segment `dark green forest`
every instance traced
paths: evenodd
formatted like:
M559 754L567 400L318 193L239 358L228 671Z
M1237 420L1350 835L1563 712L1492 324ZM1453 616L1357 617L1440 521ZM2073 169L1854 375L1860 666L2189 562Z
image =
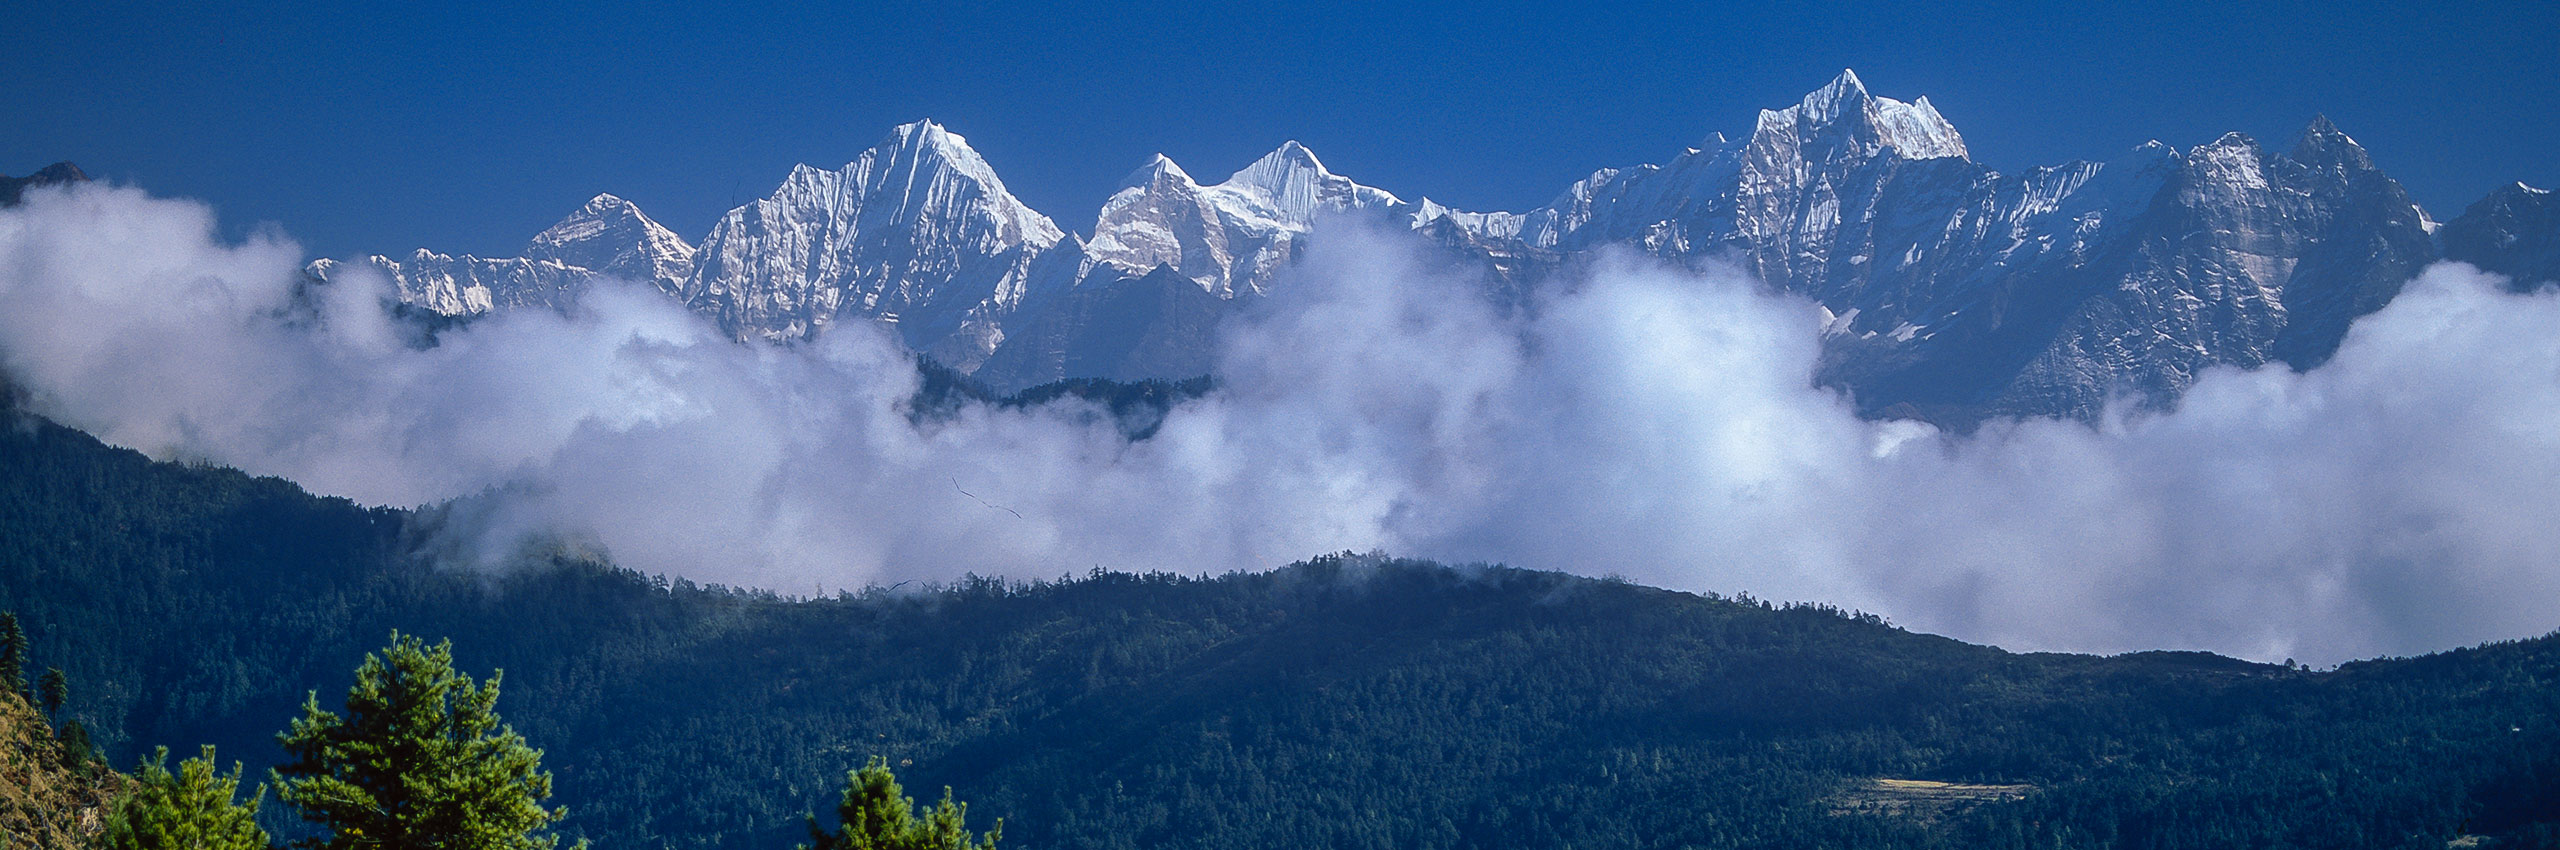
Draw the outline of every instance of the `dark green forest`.
M1897 629L1877 618L1827 608L1687 594L1552 573L1337 554L1263 573L1195 576L1088 571L1042 583L988 579L807 600L638 575L603 564L560 560L496 574L449 571L412 555L412 514L312 496L286 481L152 460L19 413L0 433L0 606L26 623L34 664L64 670L74 717L113 764L210 743L262 774L307 693L344 694L353 664L393 631L452 640L456 665L474 675L505 669L499 712L543 754L568 815L560 831L608 847L788 847L805 837L804 814L833 807L846 771L880 755L917 790L953 786L1017 848L2441 847L2470 835L2496 847L2560 845L2560 636L2314 671L2192 653L2020 654ZM1880 778L2026 787L1976 800L1910 801L1877 789ZM1140 429L1145 408L1177 385L1128 393Z

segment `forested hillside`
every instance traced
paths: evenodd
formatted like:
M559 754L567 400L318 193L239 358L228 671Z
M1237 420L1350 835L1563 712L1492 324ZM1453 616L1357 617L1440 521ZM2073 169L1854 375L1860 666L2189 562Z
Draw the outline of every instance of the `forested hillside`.
M310 496L287 482L151 460L14 413L0 436L0 606L26 622L35 659L66 671L68 707L117 766L160 744L184 753L208 742L260 769L307 691L343 694L354 662L393 631L452 639L463 670L506 669L500 712L540 749L570 815L562 830L609 847L789 847L805 813L831 805L846 770L880 754L919 792L951 784L1016 847L2439 847L2464 834L2549 846L2560 812L2560 640L2550 637L2318 672L2179 652L2100 657L2013 653L1920 634L1831 609L1704 597L1550 573L1336 555L1265 573L1202 577L1094 572L1043 584L990 581L809 600L652 579L591 562L535 564L498 576L447 571L405 555L413 515ZM1880 778L2025 787L1944 791Z

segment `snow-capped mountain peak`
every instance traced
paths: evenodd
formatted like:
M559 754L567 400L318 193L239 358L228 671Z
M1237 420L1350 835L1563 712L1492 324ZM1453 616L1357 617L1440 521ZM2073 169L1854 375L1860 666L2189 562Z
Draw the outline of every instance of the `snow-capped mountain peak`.
M1192 182L1192 178L1172 160L1161 152L1153 156L1150 161L1133 172L1121 182L1120 189L1148 186L1167 179Z
M1011 195L988 163L960 136L927 119L899 126L839 170L796 167L771 196L729 211L702 244L697 272L682 288L686 300L740 336L803 337L843 318L867 318L894 325L910 345L960 369L972 368L1002 339L995 318L1018 307L1029 294L1032 262L1066 238L1055 224Z
M1316 178L1331 177L1330 173L1312 151L1296 140L1287 140L1278 147L1232 175L1221 185L1237 189L1252 188L1275 194L1284 189L1294 176L1301 174L1312 175Z
M1796 106L1760 112L1753 135L1755 144L1804 144L1819 140L1832 140L1852 146L1855 154L1864 158L1888 149L1908 160L1968 156L1962 138L1924 96L1911 103L1871 95L1852 70L1844 70L1833 81L1807 95Z
M1252 202L1254 214L1277 221L1301 225L1311 222L1319 212L1380 209L1403 203L1392 193L1362 185L1330 172L1309 148L1292 139L1214 187Z
M1877 98L1879 112L1887 131L1887 138L1906 156L1912 158L1967 157L1968 153L1960 135L1924 95L1907 105L1887 98Z
M1384 210L1402 205L1394 195L1331 173L1304 145L1292 140L1216 185L1203 187L1161 153L1132 173L1102 209L1086 251L1091 259L1138 275L1164 265L1221 298L1259 291L1269 275L1293 255L1295 244L1323 214Z
M2265 189L2268 184L2264 171L2265 159L2261 148L2253 138L2238 132L2230 132L2209 143L2191 149L2186 157L2187 166L2196 178L2187 190L2190 194L2219 188L2224 191Z
M959 199L932 192L938 181L946 181L953 189L983 192L981 211L1002 224L1008 241L1048 246L1064 236L1049 218L1036 212L1011 195L993 169L963 137L928 119L898 126L881 142L839 173L862 171L878 177L872 185L881 191L877 200L889 200L888 194L895 192L895 202L884 209L894 220L909 221L948 211L945 202Z
M529 259L551 261L625 279L652 283L672 293L692 274L696 249L681 237L648 217L636 204L608 193L599 193L580 208L530 240L523 255Z
M1090 259L1141 274L1159 265L1171 266L1208 290L1216 291L1226 284L1232 257L1227 245L1229 228L1217 209L1203 195L1205 190L1169 158L1159 153L1123 180L1122 186L1102 207L1085 251Z
M1828 124L1843 116L1864 111L1871 96L1853 69L1844 69L1833 80L1805 96L1797 106L1798 117L1816 124Z

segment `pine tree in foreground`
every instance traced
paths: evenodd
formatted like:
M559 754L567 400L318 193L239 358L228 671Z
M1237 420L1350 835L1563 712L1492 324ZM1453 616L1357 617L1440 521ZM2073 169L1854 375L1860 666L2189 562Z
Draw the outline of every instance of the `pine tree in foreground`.
M49 717L58 715L68 696L68 686L66 677L59 668L49 668L39 681L37 690L40 706Z
M267 850L269 836L254 820L266 790L262 785L246 803L234 802L242 770L236 762L228 775L215 772L214 746L204 746L199 757L185 760L174 775L165 766L168 750L163 746L139 766L131 792L118 802L100 837L104 850Z
M303 715L279 738L291 761L274 772L280 798L329 831L329 837L296 842L299 847L329 850L548 850L559 840L546 832L566 811L541 805L551 792L551 776L540 769L541 753L501 722L494 709L502 670L482 685L453 669L450 640L428 647L419 638L392 633L392 643L379 654L367 654L348 693L345 717L321 708L315 692L307 699Z
M809 816L809 828L814 844L803 845L803 850L994 850L1003 823L1000 819L981 837L973 837L965 827L966 804L953 801L951 789L946 787L942 800L919 816L912 799L905 796L883 757L873 756L865 767L849 773L847 787L838 808L840 823L833 833L821 830L815 815Z
M0 686L33 699L24 674L30 651L30 642L14 612L0 612Z

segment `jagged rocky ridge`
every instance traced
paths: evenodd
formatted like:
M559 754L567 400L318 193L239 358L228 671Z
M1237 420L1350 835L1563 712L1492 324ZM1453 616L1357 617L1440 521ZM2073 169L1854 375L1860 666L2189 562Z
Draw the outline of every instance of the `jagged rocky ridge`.
M521 259L456 258L421 250L404 261L372 257L407 302L445 314L564 304L600 275L648 281L743 339L800 339L846 319L891 323L908 346L1000 390L1074 377L1182 378L1209 370L1216 322L1273 287L1318 220L1348 216L1417 230L1451 262L1481 272L1495 297L1518 303L1573 257L1617 245L1688 266L1737 268L1830 311L1823 383L1848 390L1865 413L1965 424L1993 416L2093 416L2119 396L2165 404L2211 365L2313 367L2330 356L2352 319L2382 307L2425 262L2456 258L2530 282L2560 275L2560 212L2548 192L2516 185L2440 228L2350 138L2320 117L2283 153L2236 133L2184 151L2153 141L2106 162L2076 162L2002 175L1970 160L1962 137L1925 97L1908 103L1874 95L1846 71L1790 108L1763 111L1745 139L1716 136L1663 164L1599 170L1528 213L1458 211L1353 183L1292 141L1219 183L1204 186L1162 155L1136 170L1104 205L1085 239L1017 201L966 140L928 121L903 126L838 171L798 166L771 196L728 212L696 250L622 200L605 194L535 239ZM341 266L322 260L312 271L324 280Z

